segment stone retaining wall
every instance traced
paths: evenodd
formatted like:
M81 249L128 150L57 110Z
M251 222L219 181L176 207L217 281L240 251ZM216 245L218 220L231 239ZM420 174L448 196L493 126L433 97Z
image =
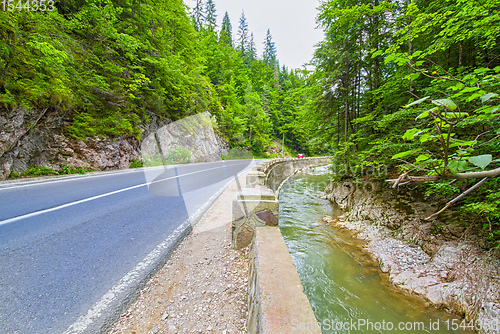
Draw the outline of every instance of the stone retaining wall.
M249 314L247 322L248 333L321 333L313 311L304 292L299 277L278 226L278 214L279 204L277 195L282 184L291 176L300 170L315 165L325 165L331 162L331 157L319 157L321 158L281 159L275 159L253 167L252 171L248 173L246 181L247 187L241 190L233 201L232 249L239 249L250 246L250 257L248 301Z
M331 163L331 157L309 157L300 159L294 158L274 159L268 162L262 164L263 172L266 176L264 183L265 186L276 192L287 179L298 171L305 168L312 166L326 165Z

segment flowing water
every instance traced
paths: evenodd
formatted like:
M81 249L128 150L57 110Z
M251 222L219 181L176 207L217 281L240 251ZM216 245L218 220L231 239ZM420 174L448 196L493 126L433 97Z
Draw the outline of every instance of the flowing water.
M349 232L334 228L322 222L321 218L325 215L335 216L341 213L330 202L319 198L317 194L323 191L331 178L324 167L318 167L298 174L283 186L280 193L279 225L307 295L323 333L458 333L457 328L462 320L443 311L426 305L421 299L402 292L391 285L386 274L382 273L377 263L361 250L362 242L351 237ZM310 324L293 323L296 329L307 329Z

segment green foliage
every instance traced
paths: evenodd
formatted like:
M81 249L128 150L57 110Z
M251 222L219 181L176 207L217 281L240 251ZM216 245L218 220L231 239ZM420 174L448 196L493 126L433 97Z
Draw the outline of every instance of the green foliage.
M242 15L237 40L233 44L230 17L225 15L222 26L217 33L215 1L198 1L190 16L181 0L169 0L159 3L149 1L84 0L56 2L56 10L44 13L26 12L6 12L0 18L0 107L12 109L22 106L29 108L48 108L69 117L71 123L64 129L64 133L80 141L92 136L110 137L133 136L140 139L142 125L154 116L175 120L200 112L209 111L216 117L220 133L225 136L232 147L240 147L264 156L271 147L273 138L281 138L285 133L287 144L303 151L310 136L294 118L282 116L296 103L303 105L304 99L285 100L288 90L303 89L305 82L299 74L279 67L274 43L269 32L265 42L266 50L265 59L258 59L248 20ZM306 120L307 110L300 110ZM284 121L297 123L290 127Z
M241 160L252 159L254 158L252 154L248 151L244 149L232 149L222 158L225 160Z
M63 166L59 172L58 173L59 175L74 174L81 174L81 175L94 171L94 169L90 167L77 167L67 166Z
M20 173L13 171L9 176L10 179L29 177L34 177L52 175L58 175L59 173L49 168L42 166L33 166L24 171Z
M438 182L432 183L427 186L425 190L425 196L430 197L434 199L439 198L448 198L460 193L460 189L455 185L449 183L451 182L448 181L441 181L443 182Z
M154 113L161 117L177 119L205 108L214 98L210 93L209 81L201 75L204 60L200 54L196 33L186 13L186 9L181 0L171 0L157 4L147 0L137 3L106 0L90 1L56 3L57 10L43 13L27 12L6 12L0 18L2 33L0 40L0 63L4 70L0 72L0 103L6 108L26 107L49 108L60 111L71 110L73 122L66 132L79 139L94 135L112 136L129 135L139 137L138 118L144 118L145 113Z
M465 200L465 211L473 214L476 220L482 224L482 227L486 232L489 237L494 243L496 249L500 248L500 194L497 190L500 185L500 179L497 178L490 180L471 197Z
M407 129L402 138L406 141L414 141L418 148L413 150L399 153L392 158L400 158L412 155L417 156L415 163L423 169L428 169L439 175L456 174L461 171L476 167L484 169L493 161L493 153L500 153L498 148L488 152L481 149L484 143L493 140L496 135L495 130L500 108L500 100L496 99L496 93L488 93L480 88L491 89L500 89L500 77L488 69L463 73L454 77L459 82L450 86L448 77L432 80L435 86L440 85L449 92L454 101L448 98L433 100L428 97L422 98L409 104L404 108L417 110L421 113L415 119L414 124L421 126ZM478 125L482 125L482 133L476 131ZM467 86L471 79L474 86ZM483 74L478 78L477 73Z
M185 164L190 162L191 158L192 155L190 150L189 149L184 147L179 146L169 151L166 157L166 160L167 164Z
M45 176L56 175L79 174L85 174L94 171L94 169L89 167L78 167L78 168L70 166L63 166L59 172L47 167L43 166L33 166L21 172L12 171L10 175L9 174L9 179L24 178Z
M463 0L430 1L418 0L404 2L398 1L330 0L323 2L319 9L318 22L325 32L325 39L319 45L313 61L317 70L309 77L313 85L309 91L314 103L309 108L310 129L320 129L324 134L318 136L335 148L334 167L349 176L359 176L360 167L381 164L386 166L389 173L396 175L403 172L424 175L438 174L449 178L455 174L497 168L500 154L499 136L500 122L500 33L496 27L500 22L500 4L498 0L487 1L480 4ZM479 216L490 236L499 241L497 209L498 198L487 190L498 188L490 181L464 200L466 207L456 208L460 212L470 211ZM454 184L444 181L423 186L426 194L446 203L473 184L464 181Z
M144 163L140 160L132 159L131 164L130 162L129 168L140 168L144 167Z
M158 152L154 155L150 156L143 156L143 161L139 162L132 161L130 168L134 168L146 166L147 167L157 166L172 165L183 164L190 163L192 155L191 151L185 147L177 146L166 153L166 156Z
M72 125L67 126L65 129L65 133L77 139L83 140L88 137L96 136L107 137L116 137L124 135L130 136L134 136L140 139L141 131L139 127L140 119L136 114L124 115L119 113L115 113L106 117L99 117L84 113L73 115L73 120Z

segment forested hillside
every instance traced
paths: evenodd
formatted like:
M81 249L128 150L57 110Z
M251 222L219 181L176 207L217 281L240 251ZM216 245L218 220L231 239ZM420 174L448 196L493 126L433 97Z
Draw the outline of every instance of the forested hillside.
M5 110L14 110L20 107L43 110L48 109L69 114L71 124L64 129L65 134L81 140L94 136L115 137L124 135L141 137L139 124L146 123L152 116L174 120L208 110L216 117L219 129L233 147L242 147L252 150L256 156L262 156L272 143L272 139L286 133L288 143L300 148L299 142L286 126L290 122L286 105L303 98L294 94L294 89L301 84L301 74L281 66L276 58L276 48L269 31L265 41L255 41L243 13L235 32L227 14L221 27L217 27L215 5L212 0L201 2L190 12L181 0L154 1L71 0L52 3L45 10L31 11L23 7L8 7L0 13L0 106ZM257 55L255 44L265 42L264 55Z

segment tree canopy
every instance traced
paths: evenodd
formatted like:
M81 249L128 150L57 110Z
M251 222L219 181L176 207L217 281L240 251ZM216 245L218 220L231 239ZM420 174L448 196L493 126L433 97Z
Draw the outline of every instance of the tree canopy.
M226 12L220 30L217 25L216 4L213 0L197 0L190 11L181 0L169 0L157 3L149 0L70 0L56 3L53 11L4 11L0 17L0 108L15 110L19 107L41 109L49 108L70 118L71 123L64 130L67 135L83 140L91 136L118 136L125 135L141 137L140 124L145 124L152 116L174 120L200 112L209 111L214 117L219 131L232 146L249 149L259 156L270 154L275 138L281 138L283 101L288 91L302 84L299 73L278 67L258 57L252 32L243 12L234 40L231 22ZM266 41L271 47L269 55L276 64L276 48L269 35ZM287 144L294 142L293 135L287 135Z
M314 106L311 110L319 116L310 118L317 138L335 138L319 148L334 151L336 170L358 177L364 166L385 165L395 177L385 176L395 186L424 181L434 181L423 189L428 195L448 201L446 208L459 201L464 205L456 212L467 213L482 220L493 238L500 238L499 220L500 197L494 189L498 188L500 137L500 72L499 19L500 1L494 0L479 3L459 0L435 1L431 0L385 1L346 1L332 0L323 2L319 9L318 22L325 32L325 38L318 47L313 61L317 70L311 75Z

